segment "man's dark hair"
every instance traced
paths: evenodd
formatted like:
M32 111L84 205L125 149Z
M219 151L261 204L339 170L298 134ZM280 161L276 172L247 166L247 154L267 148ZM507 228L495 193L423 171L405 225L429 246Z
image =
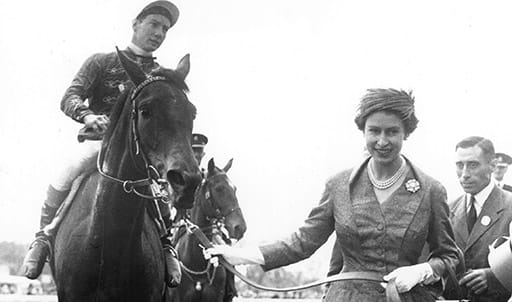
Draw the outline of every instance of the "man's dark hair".
M488 139L483 137L477 136L472 136L465 138L458 143L457 144L455 150L459 148L470 148L476 146L477 146L482 150L485 157L489 162L495 158L495 150L492 142Z

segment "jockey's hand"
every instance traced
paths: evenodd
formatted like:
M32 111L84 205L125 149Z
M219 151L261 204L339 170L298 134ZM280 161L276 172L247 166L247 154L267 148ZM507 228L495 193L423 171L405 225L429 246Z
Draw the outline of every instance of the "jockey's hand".
M488 287L488 275L492 273L490 268L485 268L481 269L477 269L469 270L458 283L462 286L466 286L472 293L476 294L480 294L484 292Z
M395 279L396 286L399 293L407 292L411 289L418 284L423 282L430 276L432 276L433 272L430 264L426 263L422 263L414 265L401 267L397 268L387 275L382 278L387 281Z
M264 265L264 258L259 248L257 247L242 247L223 245L213 245L215 246L206 250L212 255L222 255L229 263L233 265L250 264L257 264Z
M103 134L107 129L110 121L108 117L105 115L101 115L89 114L84 117L83 120L86 128L90 128L94 130L96 132L100 134Z

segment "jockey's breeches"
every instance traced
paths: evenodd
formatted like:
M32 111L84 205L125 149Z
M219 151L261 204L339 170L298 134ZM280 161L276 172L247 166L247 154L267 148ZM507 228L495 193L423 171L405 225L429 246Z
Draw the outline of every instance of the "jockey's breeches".
M97 160L97 156L101 146L101 141L87 141L74 145L71 149L69 155L58 164L54 172L55 174L49 184L57 190L62 191L66 191L70 189L73 181L76 178L82 173L94 168Z

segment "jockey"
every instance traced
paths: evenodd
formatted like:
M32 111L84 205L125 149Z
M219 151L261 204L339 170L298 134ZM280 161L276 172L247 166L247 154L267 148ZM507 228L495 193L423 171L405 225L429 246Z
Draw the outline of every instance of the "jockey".
M120 93L132 84L125 72L115 52L95 54L88 58L79 70L65 94L61 102L61 110L75 121L85 124L85 128L91 129L101 137L109 125L109 115ZM37 278L43 269L44 263L49 254L49 237L44 231L44 227L51 223L57 210L69 192L73 181L76 177L94 166L102 141L86 141L78 146L79 152L74 152L71 162L65 165L48 187L46 199L42 207L40 225L40 229L24 260L25 276L31 279ZM169 1L154 1L143 8L132 23L133 32L131 42L126 49L122 51L125 55L137 63L146 74L159 67L153 56L153 51L159 48L166 36L167 31L176 23L179 13L177 7ZM166 205L167 213L162 213L165 223L169 226L170 214ZM170 261L176 261L171 254L166 252L166 260L168 267Z

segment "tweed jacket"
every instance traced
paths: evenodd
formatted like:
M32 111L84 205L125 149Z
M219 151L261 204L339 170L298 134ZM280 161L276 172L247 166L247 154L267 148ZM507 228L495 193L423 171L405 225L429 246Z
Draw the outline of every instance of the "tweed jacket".
M417 181L420 187L409 191L404 184L396 190L388 200L381 204L378 202L367 174L368 158L359 167L339 173L328 181L320 204L311 211L303 226L288 238L272 243L260 246L265 262L263 268L267 270L297 262L308 257L325 242L334 230L343 256L343 272L360 271L371 271L385 275L399 267L417 264L424 245L427 241L431 248L431 257L428 261L437 276L443 276L446 268L445 263L455 268L458 262L457 251L452 228L449 222L449 213L444 186L415 167L407 160L410 169L403 184ZM353 281L343 281L330 284L324 301L351 301L386 302L385 289L377 282ZM432 301L432 296L419 284L401 297L403 301Z
M466 219L466 209L465 194L459 197L450 203L450 219L453 226L457 245L461 248L464 254L466 269L489 268L488 258L489 246L495 239L501 236L508 236L509 230L509 225L512 219L512 194L494 186L493 190L485 202L474 226L470 234L468 235ZM483 294L471 297L469 298L474 302L496 302L507 301L510 296L510 294L491 273L488 277L488 288Z
M83 122L83 118L89 114L104 114L109 115L113 106L122 92L131 85L132 85L119 60L116 52L94 54L86 60L67 89L61 101L61 110L67 115L76 121ZM152 57L144 57L136 55L133 51L128 48L122 51L125 55L137 63L146 74L159 67Z

